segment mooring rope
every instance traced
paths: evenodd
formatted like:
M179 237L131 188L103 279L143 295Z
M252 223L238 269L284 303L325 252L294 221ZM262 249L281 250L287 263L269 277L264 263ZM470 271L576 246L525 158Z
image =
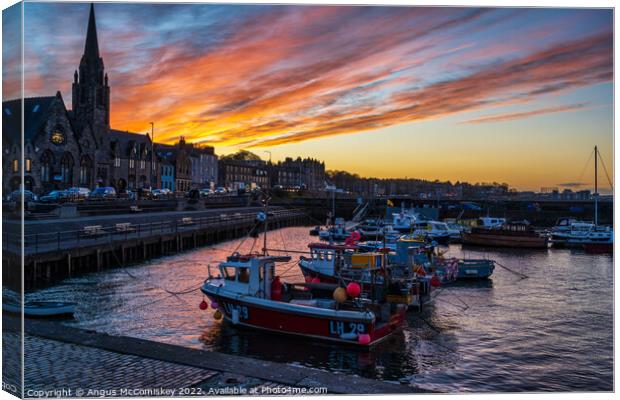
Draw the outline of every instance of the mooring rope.
M497 261L494 261L494 263L512 273L520 277L522 278L520 279L525 279L529 278L529 276L520 272L514 270L510 268L503 265Z

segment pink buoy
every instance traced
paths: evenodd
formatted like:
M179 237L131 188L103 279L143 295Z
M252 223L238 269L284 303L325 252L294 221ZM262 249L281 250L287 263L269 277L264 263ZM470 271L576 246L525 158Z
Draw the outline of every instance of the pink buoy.
M311 283L313 278L311 277L313 276L307 275L309 276L305 276L305 282L307 283Z
M346 289L347 293L350 297L354 298L359 296L361 292L361 288L359 284L355 282L352 282L347 285Z
M203 299L199 305L199 308L202 310L206 310L208 307L208 305L206 301L204 300Z
M358 343L362 345L367 345L370 343L371 339L370 335L368 334L359 334L358 337Z
M321 283L321 281L319 277L316 277L312 279L311 282L312 283Z

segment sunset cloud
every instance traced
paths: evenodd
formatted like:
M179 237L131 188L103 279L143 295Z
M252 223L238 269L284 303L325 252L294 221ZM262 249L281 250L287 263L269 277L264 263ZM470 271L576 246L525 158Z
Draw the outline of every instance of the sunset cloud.
M571 111L582 109L587 105L585 104L574 104L562 106L542 108L535 110L520 112L498 114L490 115L464 121L466 123L477 123L500 122L531 117L540 115Z
M155 120L158 141L172 142L182 135L191 141L236 147L274 146L345 134L352 134L410 122L438 119L472 111L483 112L510 104L530 104L530 109L500 113L466 120L471 123L506 121L550 113L571 112L583 108L583 104L561 105L549 102L549 94L557 95L613 80L611 14L606 10L588 10L581 12L511 9L384 7L148 5L97 4L100 47L112 88L112 126L142 133ZM29 96L54 94L59 88L70 106L70 84L83 47L88 5L76 4L27 3L26 8L33 34L26 38L25 53L31 62L26 66L26 91ZM532 111L530 103L545 104ZM520 36L538 40L519 40Z

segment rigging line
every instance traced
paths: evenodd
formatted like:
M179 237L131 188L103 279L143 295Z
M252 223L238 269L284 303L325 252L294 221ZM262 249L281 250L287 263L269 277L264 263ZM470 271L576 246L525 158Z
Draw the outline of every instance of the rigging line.
M176 292L172 291L160 286L151 284L146 285L153 289L158 289L178 298L179 295L187 294L197 290L203 285L201 284L195 287L193 285L191 288L183 289L182 291ZM115 252L111 252L115 255L114 256L120 267L120 269L133 279L138 280L145 281L130 273L125 266L123 266ZM179 300L184 301L180 299L180 297Z
M581 182L581 181L586 170L594 154L594 150L592 150L581 172L577 181L577 182Z
M599 151L599 159L600 159L606 176L611 189L613 190L613 185L612 183L609 175L605 164L603 159Z
M282 232L282 228L278 229L278 230L280 237L283 249L285 250L285 254L288 255L289 255L288 251L285 244L285 240L283 235Z
M241 240L235 249L232 253L236 253L243 244L245 241L253 232L258 226L260 222L257 221L253 227L249 230L247 235Z

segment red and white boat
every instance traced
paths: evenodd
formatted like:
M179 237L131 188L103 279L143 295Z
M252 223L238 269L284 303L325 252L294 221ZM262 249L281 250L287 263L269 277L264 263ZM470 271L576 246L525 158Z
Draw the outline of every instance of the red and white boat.
M275 274L275 263L289 261L291 257L258 256L260 255L242 256L235 254L219 265L220 276L208 278L200 290L211 300L211 305L229 321L235 325L260 329L270 331L363 346L373 345L400 328L403 323L406 305L398 303L379 302L359 297L352 298L347 296L344 288L339 288L337 284L313 283L289 284L281 282ZM329 293L320 297L319 292Z

